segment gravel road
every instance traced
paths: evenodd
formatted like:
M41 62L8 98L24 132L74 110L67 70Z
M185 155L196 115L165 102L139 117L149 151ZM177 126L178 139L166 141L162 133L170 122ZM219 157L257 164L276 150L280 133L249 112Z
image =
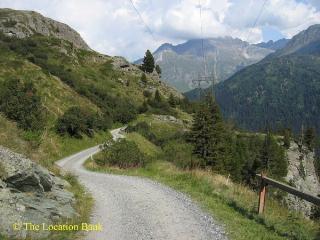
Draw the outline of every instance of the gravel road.
M99 151L99 147L94 147L76 154L67 158L60 160L57 164L65 170L69 171L78 176L80 181L92 194L95 200L95 204L91 222L102 224L103 230L99 232L88 232L84 239L93 240L149 240L153 239L158 240L222 240L227 239L222 228L209 215L205 213L185 195L163 185L147 179L138 177L122 176L92 172L85 170L82 165L86 159ZM112 131L114 139L122 137L120 128Z

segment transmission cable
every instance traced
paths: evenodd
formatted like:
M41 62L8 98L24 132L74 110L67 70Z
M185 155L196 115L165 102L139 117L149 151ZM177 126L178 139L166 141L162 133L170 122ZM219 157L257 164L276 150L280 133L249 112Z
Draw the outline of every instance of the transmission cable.
M251 30L255 28L258 22L261 17L265 7L268 0L265 0L262 5L258 14L252 26L249 30L246 40L247 41L249 42L249 40L248 40L251 33Z
M203 59L204 67L204 73L206 76L207 72L207 64L205 52L204 47L204 36L203 31L202 14L202 7L201 0L199 0L199 9L200 23L201 39L201 43Z
M141 21L145 26L147 30L154 40L156 41L156 39L151 29L148 25L144 20L138 9L136 7L133 2L133 0L129 0L132 6L137 14Z

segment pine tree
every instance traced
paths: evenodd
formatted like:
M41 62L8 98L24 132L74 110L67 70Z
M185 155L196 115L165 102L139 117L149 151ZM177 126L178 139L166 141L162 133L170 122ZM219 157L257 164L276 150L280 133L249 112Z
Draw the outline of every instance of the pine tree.
M172 93L171 93L168 100L169 105L174 108L176 107L176 101Z
M228 137L224 123L222 119L221 114L219 108L212 95L208 95L203 102L196 113L190 136L190 141L194 147L194 154L203 159L205 166L209 166L216 170L222 171L226 171L226 167L229 163L230 159L230 148L228 145Z
M154 58L152 54L148 49L145 54L145 56L143 60L142 69L144 71L148 73L152 73L155 67L155 63Z
M307 128L305 132L304 133L304 142L309 149L310 151L314 149L315 145L315 141L316 137L315 130L314 128Z
M159 65L156 65L155 69L157 73L161 76L162 71Z
M162 98L158 89L157 89L155 93L154 101L157 103L158 103L162 102Z
M144 101L142 105L141 105L139 109L139 113L144 113L148 111L149 109L149 107L146 101Z
M290 147L291 136L291 132L290 129L285 129L284 132L283 142L283 146L287 149L291 148Z
M145 73L144 73L141 75L141 79L140 79L142 83L146 84L147 82L147 78Z
M260 156L262 167L262 168L267 175L279 178L285 177L287 173L288 163L285 156L285 152L283 148L279 145L270 132L268 132L265 137L263 145L260 151Z

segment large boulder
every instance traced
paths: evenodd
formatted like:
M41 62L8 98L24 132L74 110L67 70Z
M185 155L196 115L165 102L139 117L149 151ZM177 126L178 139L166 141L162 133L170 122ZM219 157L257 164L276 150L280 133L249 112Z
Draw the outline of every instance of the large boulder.
M21 155L14 153L7 149L0 146L0 164L2 171L0 178L0 235L4 235L10 238L27 239L38 239L48 237L49 231L30 231L22 230L16 231L12 228L14 223L25 223L30 222L36 224L51 224L63 221L78 216L73 207L76 202L72 193L65 189L70 186L68 182L56 176L47 170Z
M0 160L2 165L6 171L6 177L1 180L7 183L9 187L15 188L21 191L26 192L30 192L37 191L42 192L51 190L53 184L51 176L49 171L29 160L23 157L22 155L14 153L4 148L0 148Z

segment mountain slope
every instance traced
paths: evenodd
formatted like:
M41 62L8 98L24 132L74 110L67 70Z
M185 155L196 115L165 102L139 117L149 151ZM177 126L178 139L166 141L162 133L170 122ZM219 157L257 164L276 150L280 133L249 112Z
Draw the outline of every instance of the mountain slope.
M0 9L0 25L1 31L10 36L14 36L20 38L29 37L36 34L41 34L41 35L54 37L60 39L66 40L73 43L75 47L84 49L88 50L90 49L83 39L81 38L80 34L67 25L45 17L38 13L33 11L21 11L9 9Z
M301 128L302 124L305 126L315 127L319 132L320 128L320 80L320 25L315 25L298 34L282 49L270 55L260 62L244 69L216 87L216 97L225 116L232 119L241 127L252 130L261 130L268 126L274 128L289 127L298 132Z
M197 77L199 72L203 72L202 40L198 39L194 39L175 46L167 43L159 47L153 54L157 64L159 64L162 69L162 79L170 85L182 92L187 91L195 87L192 82L193 79ZM274 51L272 50L251 45L238 39L228 38L222 38L204 39L203 46L205 51L206 59L208 66L208 73L212 76L214 64L217 58L217 75L218 81L222 81L229 77L236 72L244 67L257 62ZM135 63L141 63L140 59Z
M148 74L146 83L141 81L142 71L121 57L112 57L100 54L89 49L86 44L78 44L82 40L79 34L74 31L74 36L79 37L75 40L69 38L70 32L60 32L58 37L54 32L34 32L38 29L29 18L24 18L26 14L38 18L35 22L41 21L44 29L51 29L51 23L56 26L60 26L60 23L47 19L36 13L30 12L1 9L0 14L0 73L0 96L4 84L16 79L25 84L33 83L36 92L31 93L39 96L45 118L44 129L39 132L30 132L23 129L19 129L17 125L7 118L5 114L0 112L0 131L5 137L0 140L1 145L14 148L17 152L22 153L33 159L45 161L44 165L49 165L53 160L99 142L108 134L104 132L96 132L93 138L85 136L81 139L74 139L58 135L56 131L57 120L73 107L78 107L87 111L106 116L106 121L120 122L128 120L128 116L133 117L137 112L145 99L144 90L152 93L158 90L166 99L171 93L177 97L182 97L179 93L162 83L157 75ZM33 29L33 34L22 36L10 33L19 33L24 25L29 29ZM15 133L15 139L10 138L10 132ZM65 147L72 142L74 147ZM67 26L62 23L62 27ZM10 28L10 32L6 31Z
M254 45L256 46L269 49L273 50L277 50L281 49L285 47L289 41L289 39L286 39L285 38L275 41L271 40L267 42L262 42Z

